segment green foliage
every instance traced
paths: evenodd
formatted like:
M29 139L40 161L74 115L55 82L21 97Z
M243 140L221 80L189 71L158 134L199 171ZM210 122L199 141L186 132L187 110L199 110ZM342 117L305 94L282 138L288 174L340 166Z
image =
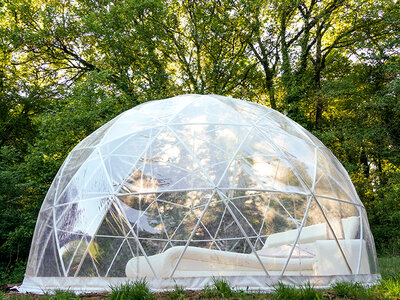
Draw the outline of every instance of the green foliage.
M356 282L349 282L343 281L341 282L337 282L332 285L331 288L334 294L339 297L344 298L352 298L363 299L367 299L371 297L371 293L369 289L368 288L364 288L360 283Z
M168 295L169 299L174 300L181 300L185 299L186 292L183 286L175 285L174 290L173 290L169 292L168 291Z
M49 300L69 300L80 299L81 297L73 292L68 290L56 290L53 294L49 296Z
M396 275L400 273L400 257L381 257L377 259L379 260L378 261L381 275L383 279L383 280L391 278Z
M400 11L395 1L316 1L271 1L178 1L152 0L135 1L83 0L79 1L16 0L0 2L0 283L21 280L38 212L54 176L71 149L85 137L123 111L146 101L187 93L215 93L269 104L299 122L324 142L345 166L367 211L379 254L396 255L400 254L400 202L398 198L400 187L400 87L399 29Z
M111 287L111 294L109 295L109 299L112 300L133 299L142 300L150 299L154 299L154 296L149 287L146 279L141 279L134 282L130 282L117 286Z
M317 300L322 299L322 298L321 294L316 291L313 286L312 286L308 283L302 286L298 287L291 286L283 284L284 283L279 282L277 286L273 289L275 289L273 293L272 292L273 299L282 300L296 299L305 300Z
M211 285L206 285L203 290L200 296L203 298L227 298L231 297L235 295L235 292L230 285L230 284L227 280L218 278L213 278L213 284Z
M379 283L379 284L371 288L371 290L376 297L380 299L396 299L396 297L399 297L400 293L400 273L398 273L398 274L382 280Z

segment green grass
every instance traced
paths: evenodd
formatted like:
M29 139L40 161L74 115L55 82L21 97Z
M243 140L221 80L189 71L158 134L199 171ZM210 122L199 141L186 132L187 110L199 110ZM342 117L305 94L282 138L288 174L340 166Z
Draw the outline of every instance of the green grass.
M396 275L400 274L400 257L380 257L382 258L378 258L378 261L382 278L383 279L391 278Z
M363 288L365 287L361 284L357 282L351 282L344 281L340 282L337 282L331 286L331 289L334 294L338 297L343 298L348 298L367 299L371 299L372 295L372 290L368 288Z
M173 290L169 292L168 291L168 295L169 299L174 300L180 300L185 299L186 292L183 286L175 285L174 290Z
M111 293L108 299L113 300L124 300L128 299L133 300L147 300L154 299L154 296L149 287L146 279L142 279L134 282L130 282L123 284L119 286L111 287Z
M396 275L389 278L383 279L381 280L379 284L371 288L371 290L375 296L376 296L380 299L391 299L396 297L400 297L400 273Z
M339 299L398 299L400 296L400 257L383 257L378 259L382 278L379 284L368 289L363 287L360 283L352 282L338 282L332 285L328 293ZM288 286L281 283L278 284L273 292L269 294L258 293L251 293L247 290L238 290L233 288L227 280L214 278L212 284L207 286L198 294L193 294L193 297L220 299L226 298L235 299L298 299L302 300L327 299L322 296L325 291L316 290L309 284L299 287ZM104 299L116 300L137 299L155 299L161 294L153 294L150 289L146 280L143 279L114 287L111 287L112 291L108 297L104 295ZM52 294L48 294L41 296L34 296L27 294L16 294L0 292L0 300L4 299L11 300L24 300L33 299L50 300L85 299L85 295L76 295L71 291L59 290ZM191 296L191 292L186 292L182 286L176 285L173 290L163 295L163 299L176 299L181 300Z
M13 300L28 300L32 299L51 300L76 300L84 298L80 295L76 295L74 292L67 290L55 290L53 294L46 293L46 294L39 296L40 295L20 294L9 293L1 294L0 292L0 299Z
M54 294L49 296L48 300L59 300L80 299L81 297L73 292L68 290L56 290Z
M206 285L202 292L200 296L202 298L227 298L232 297L235 293L227 280L223 279L214 278L213 280L213 284L211 285Z
M315 290L313 286L309 283L299 287L297 287L286 285L282 283L278 283L278 284L275 288L274 292L272 294L273 299L282 300L296 299L303 300L317 300L322 299L322 294L316 290Z

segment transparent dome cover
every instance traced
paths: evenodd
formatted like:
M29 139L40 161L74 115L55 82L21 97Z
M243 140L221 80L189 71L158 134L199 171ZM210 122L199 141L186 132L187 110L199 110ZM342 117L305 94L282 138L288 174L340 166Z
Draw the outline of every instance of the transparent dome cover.
M215 277L224 277L234 285L260 289L267 289L278 281L300 284L310 281L317 286L327 286L334 280L356 280L368 283L379 278L375 249L365 210L345 169L329 150L313 135L296 123L273 109L255 103L214 95L183 95L177 97L144 103L123 113L94 132L73 149L58 172L45 198L37 220L24 282L20 290L37 292L59 288L85 291L106 290L110 285L139 278L146 278L154 289L169 289L177 283L187 288L201 288Z

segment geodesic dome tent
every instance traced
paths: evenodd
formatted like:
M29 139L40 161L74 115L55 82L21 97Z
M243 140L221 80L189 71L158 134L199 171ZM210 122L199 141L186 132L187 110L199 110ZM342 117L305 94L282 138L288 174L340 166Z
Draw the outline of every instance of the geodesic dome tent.
M379 277L374 244L364 208L345 169L321 142L298 124L274 110L258 104L220 96L185 95L168 99L144 103L123 113L97 130L77 145L68 156L55 178L42 205L35 230L25 278L20 290L36 292L64 288L80 291L106 290L112 285L139 278L146 278L154 289L168 289L178 284L191 289L201 288L214 277L224 277L236 286L266 290L277 281L299 284L309 281L316 286L327 286L335 280L355 280L367 283L373 282Z

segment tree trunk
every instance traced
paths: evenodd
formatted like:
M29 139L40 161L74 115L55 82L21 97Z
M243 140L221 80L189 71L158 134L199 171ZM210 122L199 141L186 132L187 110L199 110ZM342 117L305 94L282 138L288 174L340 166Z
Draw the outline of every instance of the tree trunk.
M314 80L314 93L316 101L315 127L319 131L321 128L323 108L323 97L321 94L321 82L322 60L322 33L321 35L322 26L320 26L317 31L316 44L316 52Z

